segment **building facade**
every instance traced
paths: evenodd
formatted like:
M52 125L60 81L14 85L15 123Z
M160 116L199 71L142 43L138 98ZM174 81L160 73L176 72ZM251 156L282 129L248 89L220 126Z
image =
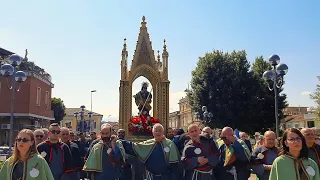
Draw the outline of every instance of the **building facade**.
M51 76L47 73L41 68L37 66L32 62L28 62L26 58L18 68L26 72L27 76L26 81L20 84L16 83L16 90L19 89L19 91L15 92L14 103L14 122L13 126L14 130L13 139L17 135L18 131L25 128L34 129L49 126L50 120L54 120L53 113L51 109L51 99L52 89L54 86L51 80ZM1 101L0 106L0 125L1 129L0 134L0 145L7 144L9 143L10 121L11 110L12 90L8 88L11 87L12 79L0 75L0 97ZM13 53L6 50L0 48L0 60L2 64L4 64L7 56L13 54Z
M66 108L65 112L66 114L66 115L60 123L61 127L66 127L70 129L75 132L80 132L78 131L77 130L77 124L81 119L79 114L76 118L74 115L75 112L80 112L81 110L81 108ZM104 116L98 113L92 112L91 120L93 121L91 131L96 131L94 132L99 133L100 131L101 121L103 117ZM84 113L84 120L90 120L88 113L91 111L85 110Z
M192 110L192 108L188 102L188 101L187 97L184 97L180 99L178 104L179 106L179 111L177 111L170 113L169 118L169 127L176 128L180 128L187 129L188 125L194 122L195 121L194 117L194 113Z

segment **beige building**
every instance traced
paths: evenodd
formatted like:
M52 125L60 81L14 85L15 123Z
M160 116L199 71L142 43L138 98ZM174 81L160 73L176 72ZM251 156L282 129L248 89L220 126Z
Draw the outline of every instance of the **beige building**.
M194 119L194 114L190 105L188 102L188 101L187 97L184 97L180 99L178 105L179 103L179 111L177 111L170 113L169 118L169 127L176 128L181 128L185 129L187 128L189 124L193 123Z
M317 118L317 117L312 108L304 107L288 107L283 110L283 111L286 116L286 118L282 119L280 125L282 129L295 128L315 128L318 132L320 129L320 122Z
M306 114L308 113L308 109L310 108L307 107L288 107L284 109L283 110L283 114L286 115L293 115Z
M80 121L81 119L79 114L77 118L74 116L74 112L80 112L81 110L81 108L66 108L65 112L66 114L66 115L62 121L60 123L61 127L67 127L71 129L73 130L71 131L77 132L77 128L76 130L77 125L77 121ZM91 119L93 122L92 127L93 125L93 131L95 131L97 133L101 132L100 131L101 121L103 117L103 115L93 112ZM89 118L88 113L91 111L85 110L84 113L84 118L85 120L89 120Z

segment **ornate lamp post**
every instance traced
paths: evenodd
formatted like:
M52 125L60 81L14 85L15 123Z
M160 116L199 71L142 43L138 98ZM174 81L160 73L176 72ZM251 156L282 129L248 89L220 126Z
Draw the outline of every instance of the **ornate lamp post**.
M10 154L12 151L12 144L13 132L14 124L13 120L14 116L14 106L15 92L17 92L21 89L20 88L21 83L25 81L27 77L26 73L22 71L17 71L17 67L20 65L23 58L15 54L11 55L10 55L7 60L8 63L3 64L0 69L0 74L6 77L7 79L7 86L11 91L12 89L11 104L11 109L10 122L9 149ZM11 85L9 85L9 79L11 76ZM18 88L16 88L16 81L18 84Z
M85 119L84 121L85 112L85 108L86 108L83 104L81 107L80 105L81 111L79 112L74 112L74 117L76 117L76 121L77 123L77 118L79 114L80 116L81 119L80 120L81 130L79 131L84 132L84 125ZM91 120L91 118L93 113L92 112L88 112L88 115Z
M277 55L271 55L269 59L269 63L272 65L273 69L269 71L264 72L263 75L263 79L267 81L268 87L270 91L274 91L275 103L275 108L276 128L276 134L278 138L279 136L279 125L278 106L278 87L279 89L282 87L284 80L284 76L288 71L288 66L285 64L279 64L280 62L280 57Z

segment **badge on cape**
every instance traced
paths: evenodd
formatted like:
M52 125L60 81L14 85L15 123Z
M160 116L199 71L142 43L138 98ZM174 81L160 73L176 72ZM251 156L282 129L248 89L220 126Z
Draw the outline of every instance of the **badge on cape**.
M310 166L309 165L306 169L307 173L311 176L315 176L315 170Z
M40 155L44 158L45 156L46 158L47 153L44 151L42 151Z
M194 151L195 154L200 154L201 153L201 149L200 148L196 148Z
M265 156L261 153L260 152L257 156L257 159L263 159L264 157Z
M35 168L32 168L32 169L29 173L32 178L35 178L39 176L39 170Z
M170 150L169 147L165 147L164 150L167 154Z
M112 150L112 148L109 148L107 151L108 154L110 154Z

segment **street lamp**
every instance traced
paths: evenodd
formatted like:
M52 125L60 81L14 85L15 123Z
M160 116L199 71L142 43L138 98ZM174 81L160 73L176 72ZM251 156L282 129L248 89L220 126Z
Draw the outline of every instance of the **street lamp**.
M12 143L14 123L13 121L14 115L14 106L15 92L17 92L21 89L20 88L21 83L25 81L27 77L26 73L22 71L17 71L17 67L20 65L23 58L15 54L8 56L7 61L8 63L3 64L0 69L0 74L6 77L7 79L7 86L11 91L12 89L11 104L11 108L10 123L9 148L9 152L13 151L12 150ZM11 77L11 87L9 84L9 77ZM16 90L16 82L18 82L18 87Z
M269 63L272 65L273 69L269 71L265 71L263 74L263 79L267 81L268 87L270 91L274 90L275 104L275 108L276 128L276 134L278 138L279 136L279 125L278 106L278 95L277 88L281 88L283 84L284 80L284 76L288 71L288 66L285 64L279 64L280 62L280 57L277 55L271 55L269 59Z
M203 120L205 123L206 126L209 122L210 124L213 117L213 115L210 111L209 113L206 106L204 106L202 107L203 115Z
M80 123L81 127L80 131L83 132L84 132L84 126L85 118L84 120L85 114L85 108L86 108L84 105L80 106L81 110L82 111L76 112L73 113L75 118L76 118L76 123L77 121L78 114L80 117ZM91 119L91 118L93 114L92 112L88 112L88 115L90 119ZM90 128L91 130L91 126L90 124Z
M92 93L97 92L96 90L91 90L91 113L92 111L92 103L93 105L92 100Z

